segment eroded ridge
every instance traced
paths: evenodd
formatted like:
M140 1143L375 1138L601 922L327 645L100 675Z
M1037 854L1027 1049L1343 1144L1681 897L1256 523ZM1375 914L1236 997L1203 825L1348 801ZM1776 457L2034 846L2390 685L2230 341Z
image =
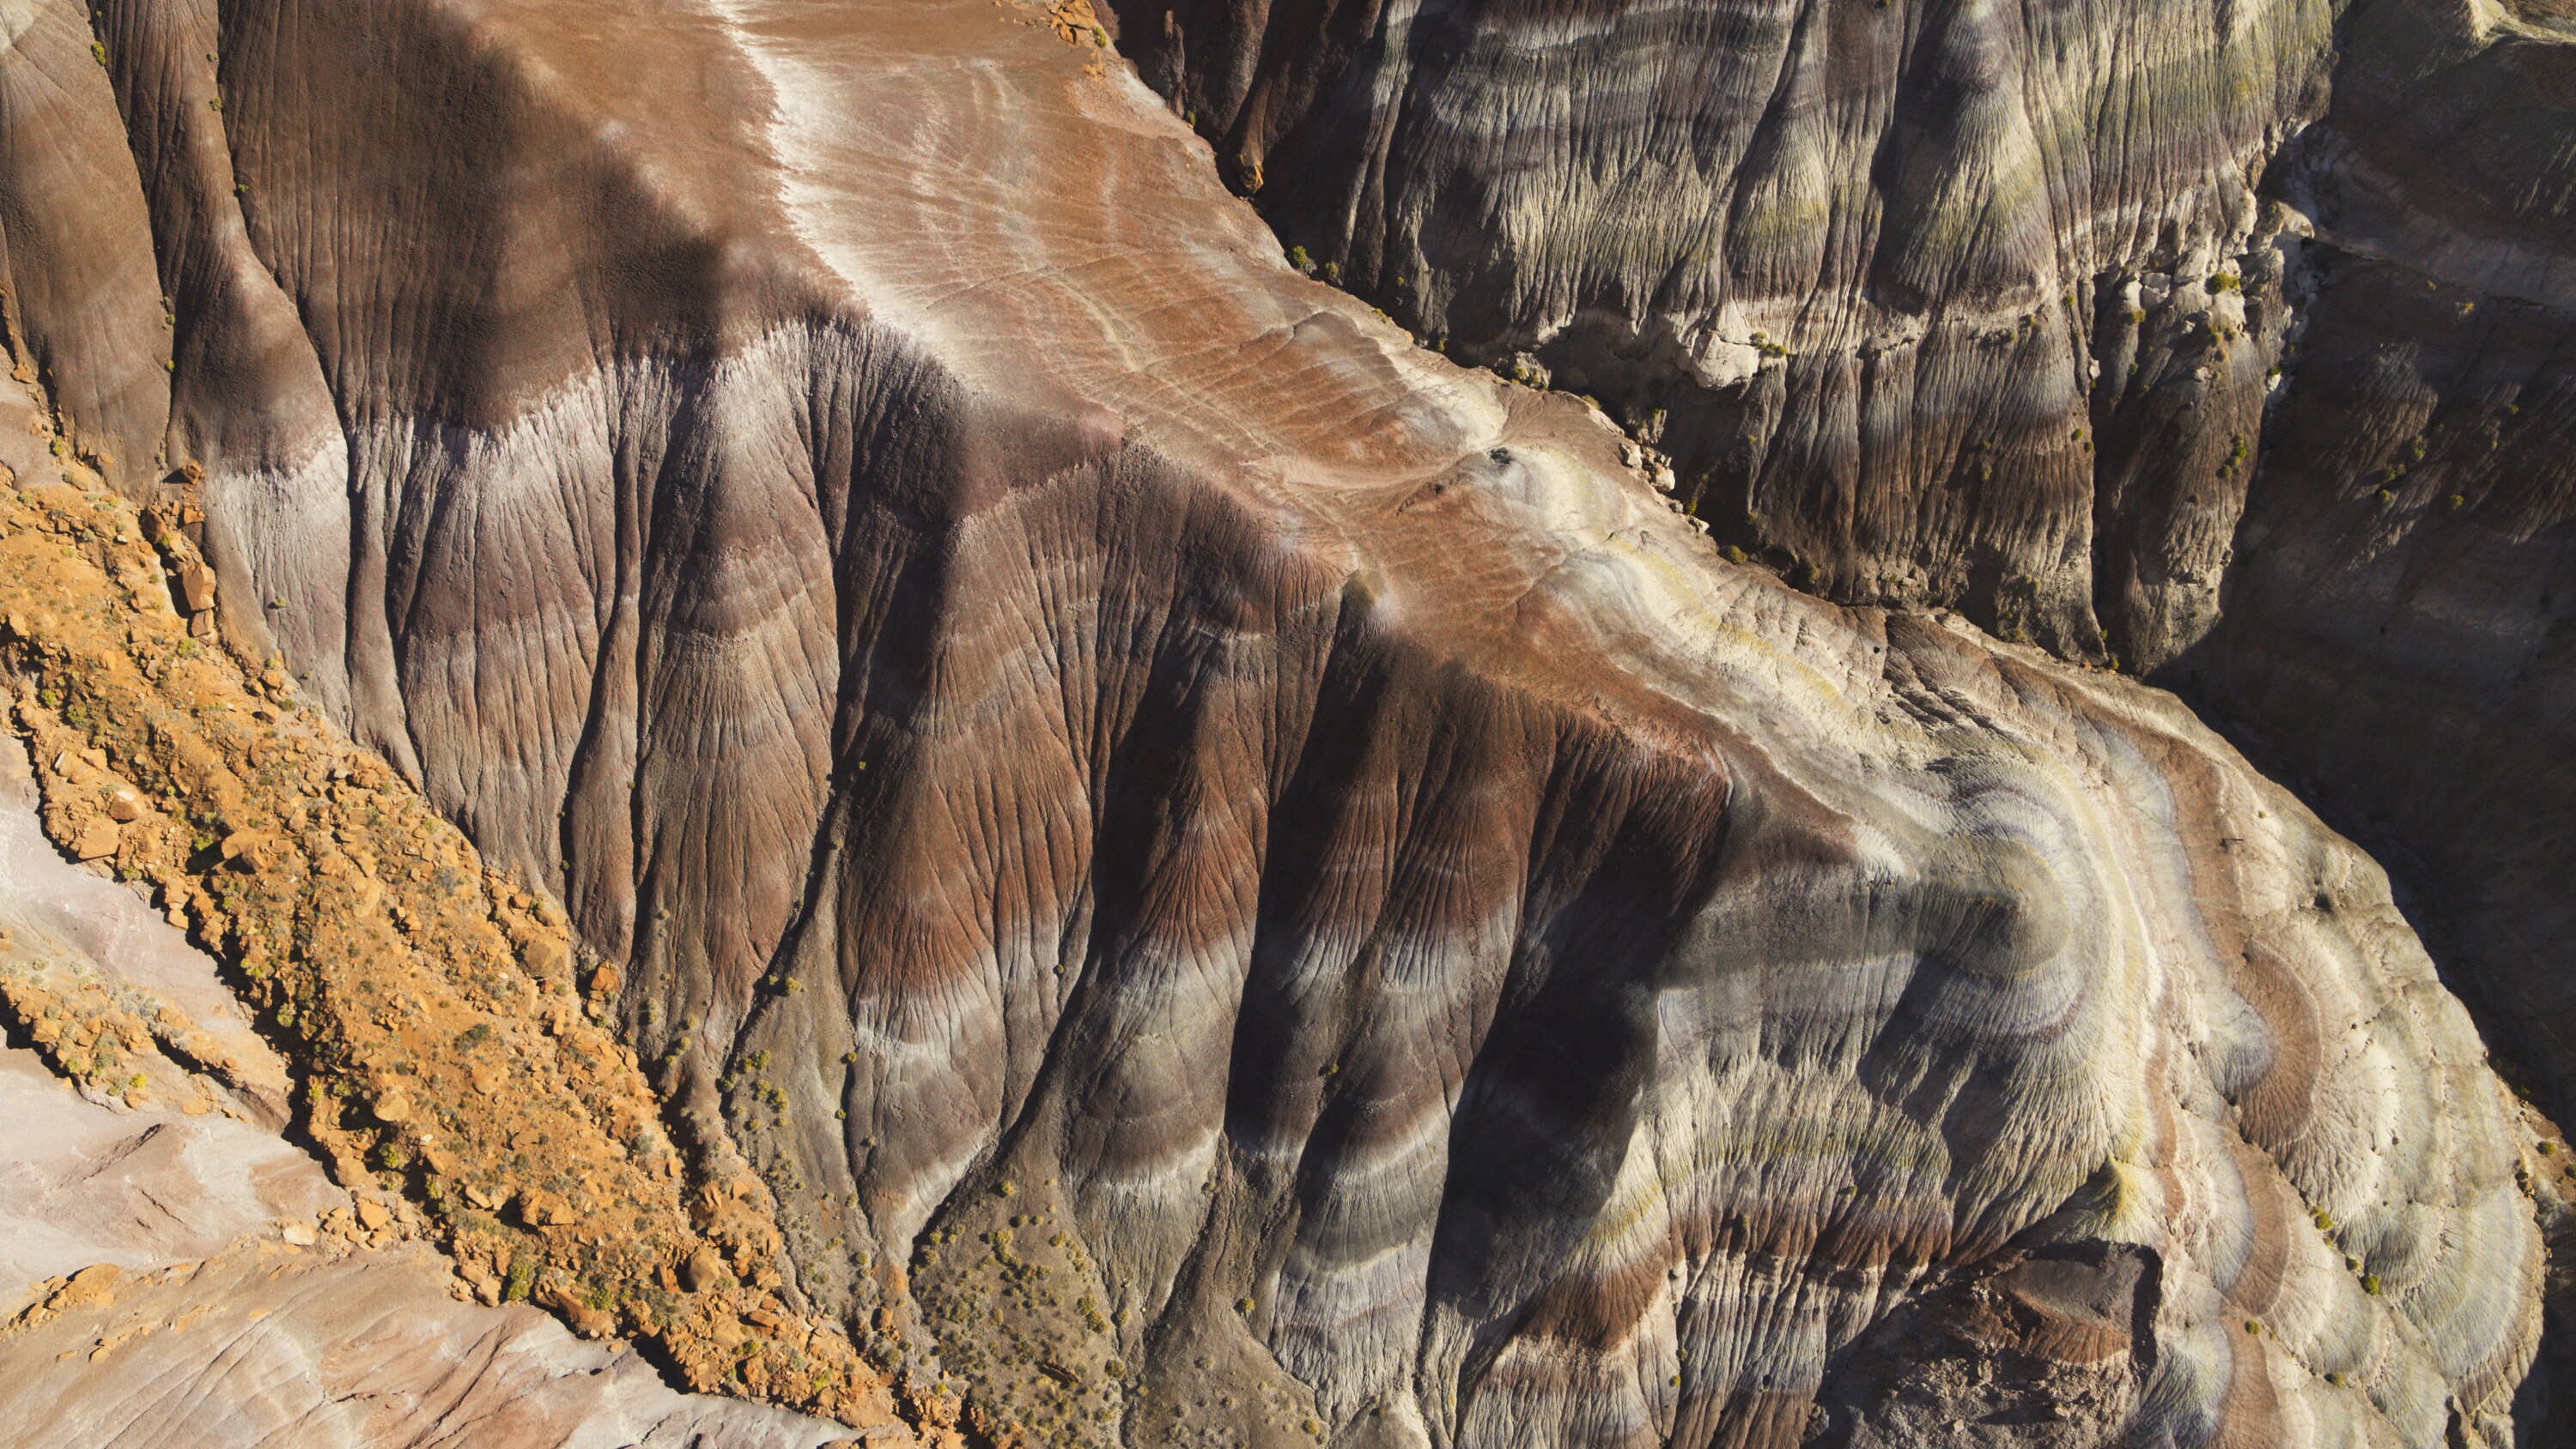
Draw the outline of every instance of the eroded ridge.
M633 1055L602 1022L618 973L584 961L553 902L484 868L473 848L389 769L295 703L283 668L249 669L175 609L198 560L183 535L153 537L125 501L69 483L0 491L0 662L16 675L11 719L36 758L46 831L68 850L144 890L235 972L233 984L300 1067L293 1112L340 1178L412 1198L482 1301L534 1300L586 1336L632 1335L693 1389L760 1398L937 1443L963 1443L953 1399L897 1388L855 1351L837 1324L801 1311L772 1264L780 1243L768 1191L711 1124L675 1142Z

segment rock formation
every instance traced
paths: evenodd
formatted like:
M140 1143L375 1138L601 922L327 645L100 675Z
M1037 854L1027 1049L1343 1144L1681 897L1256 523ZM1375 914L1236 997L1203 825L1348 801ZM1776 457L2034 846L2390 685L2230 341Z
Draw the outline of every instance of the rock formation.
M1123 41L1310 263L1461 359L1601 397L1673 455L1683 498L1728 541L1846 599L1963 605L1997 632L2085 658L2159 662L2207 631L2287 325L2283 207L2265 204L2258 182L2274 154L2326 103L2334 14L2326 3L2119 3L2031 12L1989 4L1377 4L1119 0Z
M637 1356L580 1341L533 1306L457 1302L462 1285L378 1198L354 1197L281 1135L287 1067L249 1027L215 965L131 894L62 860L40 831L30 764L13 736L0 746L0 983L14 1045L0 1049L0 1337L0 1416L14 1439L64 1445L427 1443L547 1446L606 1440L649 1445L699 1443L804 1449L848 1439L846 1427L738 1402L673 1394ZM186 1035L190 1052L145 1044L123 1059L134 1075L208 1090L151 1092L97 1070L94 1041L72 1072L53 1048L97 1017L28 994L46 976L74 980ZM211 1057L226 1061L230 1084L204 1075Z
M237 972L232 988L302 1067L293 1123L357 1196L355 1219L380 1242L396 1217L435 1236L481 1303L540 1302L587 1338L631 1333L690 1388L738 1390L954 1449L956 1405L945 1394L907 1395L902 1417L882 1375L860 1361L842 1329L777 1296L775 1204L721 1134L681 1117L675 1144L631 1051L596 1023L619 984L615 967L582 962L551 905L480 869L475 854L377 762L302 718L276 665L255 677L200 641L168 601L196 557L183 537L71 484L33 484L0 508L0 645L23 681L11 712L37 761L45 831L75 857L149 893ZM186 1014L48 951L0 976L0 998L55 1069L97 1098L129 1108L175 1099L190 1117L226 1105L282 1125L282 1072L260 1070L260 1052L196 1027ZM61 1306L57 1293L20 1322L33 1328Z
M2120 3L2030 12L1983 4L1557 5L1117 0L1121 43L1310 265L1461 359L1599 397L1672 455L1678 495L1726 542L1841 600L1958 606L1994 633L2142 671L2190 693L2331 808L2339 824L2398 857L2462 987L2563 1110L2576 1086L2565 942L2576 808L2568 621L2576 607L2565 349L2576 330L2569 195L2576 29L2563 5L2405 0L2234 5Z
M2576 1093L2576 1046L2563 944L2576 925L2565 887L2576 860L2576 556L2576 461L2565 441L2576 416L2568 349L2576 340L2576 292L2563 271L2576 246L2567 200L2576 117L2576 37L2563 14L2478 9L2469 35L2456 19L2383 3L2352 14L2333 104L2285 165L2284 191L2316 214L2334 244L2317 248L2295 377L2271 416L2265 469L2237 541L2222 623L2169 671L2330 806L2341 825L2400 860L2464 990L2484 1006L2505 1051L2526 1063L2564 1109Z
M634 1332L685 1381L943 1433L1040 1444L1899 1444L1968 1421L1995 1442L2502 1443L2541 1329L2542 1233L2566 1159L2497 1078L2372 864L2165 694L1935 616L1829 604L1737 563L1655 487L1655 459L1594 407L1446 363L1354 298L1301 275L1088 8L944 0L100 4L1 10L0 146L46 153L5 177L11 337L42 437L5 502L14 728L36 742L53 839L141 880L226 957L325 1114L312 1131L344 1183L386 1195L477 1284L524 1285L582 1332ZM1906 391L1929 407L2076 361L2063 308L2003 339L1945 332ZM757 1313L850 1348L816 1379L699 1373ZM2138 128L2182 176L2240 174L2282 119L2198 136ZM2303 106L2319 72L2287 45L2192 62ZM548 1116L572 1186L547 1184L480 1097ZM2081 654L2088 617L2063 573L2032 594L2036 637ZM2251 181L2207 190L2189 245L2257 225ZM692 1218L740 1155L759 1175L740 1231ZM1819 381L1761 427L1818 438L1850 391ZM1927 239L2004 171L1908 192ZM2258 273L2231 359L2271 344L2280 277ZM2012 412L2017 463L2063 420ZM2083 554L2078 532L2034 509L2025 532ZM90 840L130 788L156 813ZM1787 193L1748 207L1789 228L1809 213ZM2225 403L2259 425L2262 366ZM2088 436L2048 444L2071 485ZM1994 55L1957 16L1956 64Z

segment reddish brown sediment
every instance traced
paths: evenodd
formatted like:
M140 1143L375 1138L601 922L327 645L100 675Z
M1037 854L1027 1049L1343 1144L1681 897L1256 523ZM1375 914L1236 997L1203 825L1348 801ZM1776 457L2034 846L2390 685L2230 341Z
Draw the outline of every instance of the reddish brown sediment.
M1117 0L1120 45L1305 259L1461 359L1599 397L1672 454L1676 489L1720 537L1809 589L1845 601L1960 607L1993 633L2157 677L2254 741L2262 761L2398 868L2485 1027L2562 1108L2576 1089L2576 986L2562 966L2576 834L2575 461L2571 462L2576 31L2558 3L2113 3L2050 11L1908 4L1345 3L1341 0Z
M352 914L346 959L255 961L334 991L387 951L438 962L461 1009L500 1010L483 977L590 986L593 959L615 969L609 1020L562 1023L606 1074L549 1103L597 1166L502 1213L437 1207L484 1282L525 1244L661 1317L684 1271L702 1184L747 1184L706 1280L775 1271L778 1301L849 1325L866 1358L1045 1443L1621 1444L1905 1438L1913 1426L2081 1403L2070 1436L2500 1434L2537 1335L2542 1267L2533 1135L2369 862L2164 695L1935 618L1832 606L1733 563L1657 489L1656 461L1594 409L1447 364L1353 298L1297 275L1188 131L1057 8L936 1L155 6L106 0L97 27L181 330L168 477L134 486L212 559L223 638L287 671L261 680L380 753L391 775L351 797L411 826L451 817L501 872L560 893L562 922L460 870L509 960ZM222 911L227 955L254 964L211 880L269 881L354 913L359 887L251 840L187 880ZM469 1086L482 1049L375 1025L361 994L313 1021ZM620 1104L702 1124L710 1160L665 1177ZM657 1227L597 1246L593 1209L633 1191ZM78 733L120 722L36 699L29 730ZM329 1128L361 1155L407 1129L357 1116ZM55 522L101 503L47 489L11 506ZM458 1167L489 1190L514 1154L505 1137ZM290 757L323 736L300 713L271 722ZM568 1317L606 1311L570 1282L546 1296Z

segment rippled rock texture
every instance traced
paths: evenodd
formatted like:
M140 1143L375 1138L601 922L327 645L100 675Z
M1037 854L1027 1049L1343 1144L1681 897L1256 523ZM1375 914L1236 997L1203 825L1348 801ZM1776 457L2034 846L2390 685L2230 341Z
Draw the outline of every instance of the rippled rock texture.
M677 1109L719 1112L780 1200L789 1288L862 1327L865 1348L1055 1444L1900 1444L1963 1421L1993 1443L2500 1443L2540 1328L2541 1239L2526 1186L2554 1172L2371 864L2166 696L1940 620L1833 606L1725 561L1586 406L1450 366L1348 296L1296 275L1199 138L1121 64L1089 9L939 0L102 5L19 7L0 83L0 138L82 166L80 212L13 171L11 317L30 379L109 480L200 512L229 636L284 653L311 699L408 772L487 852L557 889L586 942L622 966L624 1028ZM2129 143L2210 184L2179 246L2251 234L2250 161L2276 117L2207 133L2139 120ZM1982 397L2027 372L2082 393L2064 307L1998 338L1925 343L1918 397ZM2174 63L2307 105L2316 70L2286 41ZM1925 236L1989 224L1974 195L2019 195L2003 162L1907 195ZM2024 408L2003 441L2075 485L2085 443ZM1757 436L1818 436L1857 403L1778 392ZM2270 321L2247 311L2226 394L2254 428ZM2074 639L2088 594L2052 574L2041 617ZM2003 62L1961 11L1956 67ZM1818 204L1784 191L1761 224L1796 230ZM2100 212L2151 238L2163 223L2104 198Z
M1767 3L1321 3L1119 0L1123 41L1312 263L1460 356L1598 395L1657 434L1682 474L1680 493L1730 542L1795 567L1810 584L1847 598L1968 605L1996 630L2085 657L2160 660L2205 631L2238 509L2285 325L2281 212L2257 187L2274 154L2326 104L2336 11L2311 0L2070 5Z
M1981 4L1117 0L1121 42L1309 263L1463 359L1596 394L1673 455L1678 493L1728 542L1829 597L1958 606L1996 634L2140 671L2194 694L2356 832L2404 860L2416 907L2511 1049L2564 1106L2576 1080L2564 956L2576 820L2569 621L2576 608L2566 348L2576 329L2569 200L2576 29L2563 6L2404 0L2012 7Z

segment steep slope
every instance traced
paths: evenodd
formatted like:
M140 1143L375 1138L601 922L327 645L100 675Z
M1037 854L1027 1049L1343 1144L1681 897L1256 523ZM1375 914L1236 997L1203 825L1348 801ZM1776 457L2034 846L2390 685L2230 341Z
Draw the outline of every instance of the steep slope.
M1296 276L1193 139L1066 8L959 1L179 7L108 2L98 21L181 339L159 514L200 525L221 586L187 600L257 658L280 647L309 701L384 752L497 861L558 886L670 1121L727 1122L778 1203L778 1297L850 1320L862 1351L1055 1443L1587 1444L1902 1440L1928 1417L2057 1438L2309 1443L2501 1439L2538 1330L2541 1247L2525 1182L2548 1165L2370 864L2164 696L1930 619L1832 607L1723 561L1591 410L1444 364L1349 298ZM113 650L83 670L21 651L96 727L37 697L21 728L92 731L121 770L147 764ZM432 929L417 950L484 1011L470 937ZM19 498L49 562L91 499ZM315 992L355 990L347 961L277 951Z
M2568 842L2576 828L2566 630L2576 591L2567 550L2576 503L2562 357L2572 325L2569 165L2576 35L2561 7L2425 0L2017 9L1985 5L1374 4L1119 0L1120 42L1303 256L1459 358L1598 396L1673 457L1678 493L1727 541L1830 598L1955 605L2001 635L2145 672L2192 693L2356 831L2399 855L2464 984L2563 1107L2576 1087L2576 1044L2565 1039Z
M2353 14L2332 108L2295 154L2285 190L2322 219L2333 244L2320 250L2295 381L2275 412L2219 627L2171 671L2328 804L2339 824L2403 862L2423 917L2439 930L2453 977L2483 1006L2502 1043L2566 1103L2576 1086L2564 944L2576 926L2565 885L2576 862L2576 457L2567 442L2576 425L2576 291L2566 271L2576 240L2569 204L2576 126L2576 35L2482 6L2467 20L2379 3Z
M0 1052L0 1316L0 1418L21 1441L79 1445L476 1443L501 1449L599 1442L808 1448L847 1439L848 1428L739 1402L676 1395L635 1355L580 1342L532 1306L461 1303L462 1284L377 1199L354 1199L277 1133L287 1068L247 1026L215 966L131 893L60 858L39 830L34 776L14 737L0 744L0 983L15 1044ZM116 997L197 1052L143 1045L120 1063L177 1090L155 1093L91 1072L81 1090L52 1070L90 1014L29 992L47 979ZM238 1088L205 1074L220 1053Z
M371 759L299 714L274 663L258 675L198 641L208 633L170 605L199 561L183 540L103 494L64 482L0 495L0 662L18 679L11 724L37 760L44 828L59 846L145 893L233 969L232 989L295 1054L294 1126L328 1162L367 1229L427 1229L485 1305L534 1299L590 1338L631 1333L690 1388L733 1390L813 1409L885 1437L958 1446L953 1399L891 1391L835 1323L808 1318L769 1262L780 1246L772 1201L719 1129L680 1116L675 1144L632 1053L598 1025L617 973L577 959L553 905L482 869L473 852ZM283 1080L257 1042L199 1029L165 1004L39 954L0 973L0 1001L54 1067L98 1099L132 1108L164 1099L284 1126ZM58 1304L48 1300L20 1326L39 1326Z
M2317 0L2050 7L1926 4L1357 3L1117 0L1121 43L1228 160L1234 179L1314 264L1462 359L1601 397L1674 457L1682 497L1728 541L1791 568L1840 599L1959 605L1993 628L2081 658L2158 662L2207 629L2285 324L2279 211L2260 202L2257 182L2281 143L2325 106L2334 8Z

